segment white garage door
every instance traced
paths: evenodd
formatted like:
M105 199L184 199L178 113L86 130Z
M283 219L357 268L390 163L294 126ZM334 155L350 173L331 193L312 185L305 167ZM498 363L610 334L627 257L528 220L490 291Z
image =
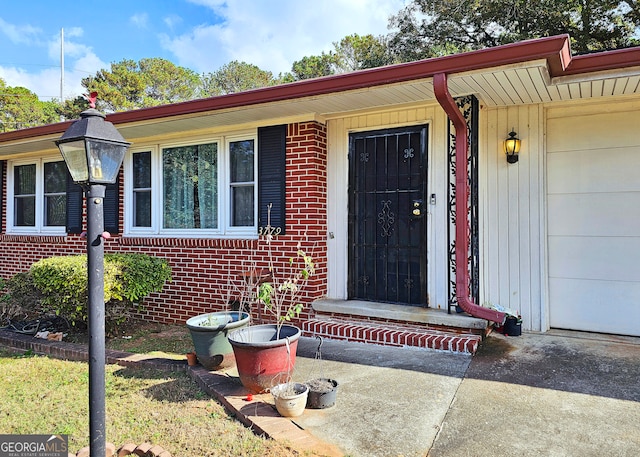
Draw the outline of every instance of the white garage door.
M550 115L547 121L548 237L549 261L550 327L618 334L640 336L640 111L625 112L554 118Z

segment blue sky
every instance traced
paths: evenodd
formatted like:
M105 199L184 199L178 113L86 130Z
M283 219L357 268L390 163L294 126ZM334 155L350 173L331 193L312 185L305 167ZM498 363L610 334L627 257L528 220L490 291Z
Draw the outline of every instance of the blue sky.
M0 13L0 76L8 86L23 86L33 91L42 99L60 98L60 31L64 28L65 72L64 97L72 98L82 93L81 79L124 59L138 60L150 57L161 57L200 73L213 72L232 60L246 61L276 74L290 70L293 62L305 56L331 51L333 42L353 33L381 35L387 33L388 17L398 12L409 0L105 0L101 1L43 0L20 0L3 3Z

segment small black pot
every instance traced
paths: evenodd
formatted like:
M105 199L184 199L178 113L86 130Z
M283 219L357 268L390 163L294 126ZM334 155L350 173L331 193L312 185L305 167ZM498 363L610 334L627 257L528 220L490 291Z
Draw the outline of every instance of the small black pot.
M521 320L513 316L508 316L505 321L503 328L504 334L510 336L520 336L522 331L522 324Z
M323 409L331 407L335 405L336 401L338 383L336 380L325 378L320 378L309 381L305 384L309 387L309 391L307 399L307 407L314 409Z

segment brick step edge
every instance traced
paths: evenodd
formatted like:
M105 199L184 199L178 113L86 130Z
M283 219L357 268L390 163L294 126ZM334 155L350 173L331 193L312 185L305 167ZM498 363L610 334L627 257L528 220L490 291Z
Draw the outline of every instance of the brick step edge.
M418 347L441 351L471 354L475 354L482 339L481 335L469 334L463 334L438 330L422 329L410 327L380 325L372 323L344 321L333 319L311 319L303 323L302 328L305 336L318 336L331 339L399 347Z

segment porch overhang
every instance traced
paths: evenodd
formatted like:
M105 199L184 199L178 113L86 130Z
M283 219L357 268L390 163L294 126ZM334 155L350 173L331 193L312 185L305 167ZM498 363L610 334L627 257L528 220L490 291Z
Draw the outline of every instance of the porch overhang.
M106 118L115 125L127 141L134 143L165 137L243 126L252 127L299 121L315 120L319 122L351 114L419 104L436 103L432 77L439 73L448 75L450 94L455 97L473 94L486 106L502 106L565 101L583 98L640 93L640 47L572 57L567 34L517 43L465 53L314 79L221 96L112 114ZM71 125L70 121L0 134L0 159L56 151L54 142Z

